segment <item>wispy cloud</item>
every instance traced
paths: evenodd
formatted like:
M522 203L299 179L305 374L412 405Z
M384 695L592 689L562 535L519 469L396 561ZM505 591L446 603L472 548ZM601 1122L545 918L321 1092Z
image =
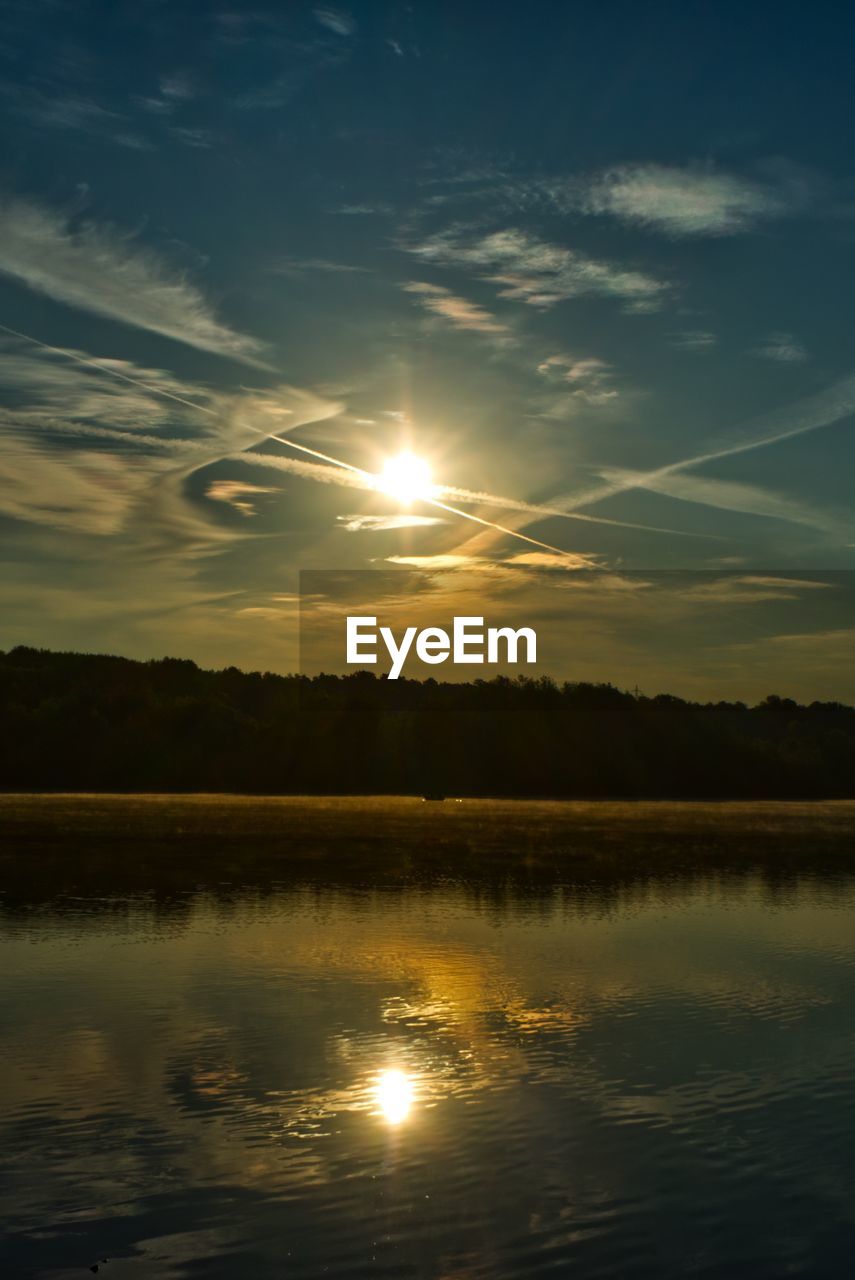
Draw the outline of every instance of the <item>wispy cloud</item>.
M29 85L22 85L6 82L0 86L0 93L11 111L33 129L85 134L94 139L100 139L136 151L154 150L150 140L141 134L128 117L120 112L103 106L83 90L75 92L58 88L54 93L46 92Z
M808 358L807 351L801 343L791 334L783 332L776 332L768 335L752 352L756 356L781 363L804 363Z
M695 352L702 352L711 350L717 343L717 337L715 333L704 330L686 330L675 332L669 335L669 344L677 349Z
M593 562L590 556L580 554L568 555L556 555L551 553L532 551L513 556L503 561L504 566L565 571L578 571L582 569L591 569Z
M335 405L284 386L268 392L217 393L204 386L179 382L172 374L122 361L98 361L117 378L78 362L92 359L84 352L43 352L16 344L0 348L0 378L7 400L0 410L0 513L48 530L115 536L115 557L160 560L167 545L176 561L213 550L239 537L235 530L224 529L187 490L188 479L209 466L261 443L269 436L322 418L335 410ZM259 487L220 476L208 496L234 503ZM79 559L103 558L103 547L88 551L80 547Z
M402 286L404 291L417 296L425 310L446 320L455 328L491 335L507 335L508 327L484 308L456 295L446 288L422 282L410 282Z
M456 169L451 156L451 168L433 181L446 189L430 197L429 204L437 207L462 198L491 211L493 217L544 211L569 216L606 217L674 238L730 236L750 231L771 220L800 214L815 204L822 184L816 178L783 161L765 163L760 172L751 176L724 171L711 162L669 165L653 162L619 164L592 174L557 173L541 176L522 174L509 165L473 166L469 160Z
M714 608L724 605L765 605L773 602L798 601L802 592L827 588L829 584L779 576L757 574L706 578L702 577L681 585L679 593L683 604L694 606L710 605Z
M32 202L9 198L0 204L0 271L61 303L144 329L202 349L257 365L263 347L257 340L239 333L218 321L200 291L180 274L173 272L160 256L138 244L132 237L89 222L73 228L64 216Z
M386 515L361 514L343 515L336 518L338 522L348 532L372 532L411 528L428 527L448 523L444 519L408 513L395 513Z
M126 460L101 450L73 448L55 452L21 438L11 442L0 427L0 511L4 516L59 530L98 535L115 535L123 526L134 503L138 500L150 477L142 468L129 466Z
M436 554L434 555L394 555L386 557L386 562L427 570L449 570L470 569L476 566L489 567L490 563L482 560L478 557L456 554Z
M278 110L296 98L319 77L334 71L350 58L351 42L343 38L355 28L347 16L335 10L323 9L315 12L316 20L329 32L333 32L337 39L321 34L310 40L294 40L281 30L273 11L266 15L259 11L254 15L258 23L258 35L263 38L269 53L275 52L276 74L269 80L253 77L251 84L233 99L233 105L242 111Z
M792 647L796 649L804 650L805 661L809 668L815 663L818 647L824 659L834 656L851 668L851 657L855 640L855 628L838 628L821 631L780 634L764 638L760 640L732 644L728 647L734 650L749 650L759 646Z
M538 372L544 377L571 386L570 395L591 405L600 405L616 399L620 392L613 386L614 370L609 363L594 357L578 357L566 354L556 354L546 358L538 367Z
M372 216L391 217L397 213L396 207L391 203L383 201L373 201L358 203L346 203L334 207L331 212L346 216L368 217Z
M94 430L111 430L123 437L152 440L159 446L168 442L152 435L168 424L175 430L187 417L186 406L177 406L169 397L196 398L207 405L207 389L188 386L169 372L114 358L102 358L97 362L100 368L78 362L92 359L85 351L46 351L16 340L6 339L0 342L0 381L4 394L3 417L38 431L45 428L89 435Z
M583 212L595 215L609 215L626 222L635 223L675 236L725 236L747 231L763 220L783 216L792 210L795 193L717 170L709 166L671 167L658 164L642 164L616 167L568 190L569 199Z
M197 149L207 150L212 148L216 139L213 133L205 129L175 125L169 125L166 131L169 139L182 145Z
M545 242L518 229L510 229L480 236L460 231L450 231L438 234L409 249L422 260L446 266L461 266L499 286L499 296L520 300L533 307L548 308L563 300L585 296L604 296L619 298L627 311L646 311L659 309L669 288L668 283L644 273L592 258L578 251Z
M344 37L353 34L356 28L356 24L353 18L343 10L326 6L316 8L313 13L317 21L323 26L337 35Z
M275 489L259 486L242 481L230 480L218 480L210 484L206 491L206 497L211 500L222 502L233 507L237 511L245 517L250 517L256 514L256 508L252 498L257 495L275 493Z
M299 275L311 272L357 274L364 274L368 272L368 268L361 266L317 258L302 259L292 258L282 258L273 269L277 274L290 275Z
M143 109L155 115L171 115L185 102L196 96L192 78L185 73L178 71L160 77L157 92L136 100Z

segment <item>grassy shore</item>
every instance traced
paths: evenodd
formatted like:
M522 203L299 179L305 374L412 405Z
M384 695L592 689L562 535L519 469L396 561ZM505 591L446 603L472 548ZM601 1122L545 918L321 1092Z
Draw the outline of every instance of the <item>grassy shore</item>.
M623 802L471 800L433 802L403 797L254 797L219 795L6 795L0 796L0 870L7 892L41 889L46 893L99 883L130 889L291 879L336 880L380 885L449 878L489 882L625 881L706 874L762 874L773 880L806 874L855 874L855 802Z

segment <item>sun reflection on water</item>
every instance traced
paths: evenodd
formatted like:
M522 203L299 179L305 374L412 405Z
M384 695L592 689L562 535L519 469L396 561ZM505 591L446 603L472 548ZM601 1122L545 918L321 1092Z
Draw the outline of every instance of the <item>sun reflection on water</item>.
M414 1094L413 1082L406 1072L396 1069L389 1069L380 1074L375 1089L375 1097L384 1118L390 1125L397 1125L403 1122L411 1111Z

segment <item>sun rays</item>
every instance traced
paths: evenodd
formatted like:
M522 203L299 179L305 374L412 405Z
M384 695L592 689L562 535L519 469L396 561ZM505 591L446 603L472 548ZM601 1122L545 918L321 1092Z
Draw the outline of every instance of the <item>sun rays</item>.
M577 553L536 538L481 514L465 510L466 505L512 511L530 516L532 520L556 518L668 534L679 534L684 531L647 526L439 483L435 482L430 461L406 448L384 459L378 470L372 471L270 430L269 424L261 421L253 439L243 449L223 451L221 457L232 457L249 464L290 471L306 479L379 493L406 510L416 505L425 505L507 537L575 561ZM216 418L219 413L208 405L186 398L172 390L136 378L106 362L89 358L75 351L54 346L1 323L0 330L43 350L127 383L201 413ZM312 463L289 460L278 455L254 452L257 446L271 440L311 459ZM217 459L209 457L197 466L192 464L185 475ZM307 425L304 419L294 421L293 426ZM684 533L690 537L707 537L711 535Z

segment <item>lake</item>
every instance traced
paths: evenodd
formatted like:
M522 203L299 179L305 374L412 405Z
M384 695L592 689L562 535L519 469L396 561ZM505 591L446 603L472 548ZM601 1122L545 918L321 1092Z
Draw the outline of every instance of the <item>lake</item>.
M3 1277L80 1276L186 1278L410 1277L461 1280L543 1277L838 1277L850 1271L855 1237L855 804L628 804L197 797L0 797L0 1211L5 1227L0 1262Z

